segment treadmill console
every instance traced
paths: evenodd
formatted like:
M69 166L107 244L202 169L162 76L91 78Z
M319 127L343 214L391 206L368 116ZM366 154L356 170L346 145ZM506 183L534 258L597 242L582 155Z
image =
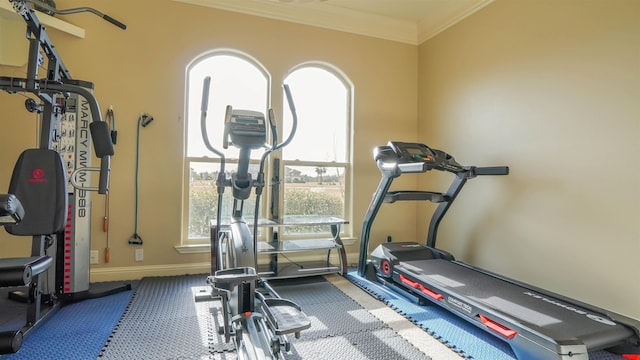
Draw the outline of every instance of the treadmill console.
M431 162L435 161L435 154L433 150L424 144L389 141L389 145L392 149L398 156L402 160L399 162L415 162L424 161Z
M402 173L418 173L425 172L432 169L436 164L437 157L435 151L424 144L390 141L387 146L379 146L375 151L374 156L379 168L383 172L387 172L391 170L398 175Z

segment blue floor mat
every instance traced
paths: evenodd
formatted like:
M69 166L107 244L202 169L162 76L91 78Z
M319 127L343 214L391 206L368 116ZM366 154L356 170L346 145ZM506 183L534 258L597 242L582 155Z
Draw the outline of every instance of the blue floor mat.
M105 343L108 339L126 308L133 294L133 289L105 297L81 301L62 307L26 338L18 353L0 356L1 360L37 359L41 360L52 359L96 359ZM60 344L68 344L61 347Z
M225 343L223 334L217 332L223 322L220 300L194 301L194 295L212 290L206 283L206 274L168 277L147 277L142 280L134 297L109 341L100 354L100 360L160 359L201 360L237 360L234 342ZM289 336L292 351L283 355L285 360L368 360L372 359L415 360L426 360L430 359L425 353L413 346L380 320L323 278L319 277L299 278L301 279L274 280L269 283L279 295L299 305L311 320L311 328L302 331L299 338Z
M449 312L436 306L422 306L376 282L370 281L359 276L356 271L352 271L347 274L348 279L371 294L408 319L437 339L465 358L474 359L501 360L514 360L516 357L508 344L499 340ZM589 358L595 360L618 360L623 358L605 351L598 351L589 353Z
M386 288L380 284L369 281L359 276L355 272L351 272L346 275L354 283L385 303L390 307L426 331L431 335L464 357L474 359L511 360L516 359L510 347L503 342L497 341L491 336L471 325L467 322L451 314L445 310L432 306L421 306L411 301L407 298Z

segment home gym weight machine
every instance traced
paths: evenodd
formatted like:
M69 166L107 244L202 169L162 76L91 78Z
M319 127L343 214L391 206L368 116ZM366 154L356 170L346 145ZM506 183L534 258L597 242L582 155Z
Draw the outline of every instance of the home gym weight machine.
M29 43L29 48L26 78L0 76L0 89L10 93L30 93L39 99L27 98L25 105L28 111L41 114L38 144L38 149L54 149L64 162L64 176L68 181L64 230L49 237L48 243L42 250L54 263L46 272L46 280L35 291L31 287L28 294L17 292L10 294L12 298L33 303L38 293L38 299L53 308L59 300L75 301L109 294L129 289L129 285L99 293L92 293L89 288L90 221L91 207L90 192L96 191L101 194L108 193L110 158L114 153L108 124L102 120L99 105L92 93L93 83L73 79L47 34L33 7L36 2L32 0L9 0L16 12L26 22L26 37ZM64 15L82 12L90 12L125 30L124 24L91 8L81 8L57 10L37 1L38 6L51 13ZM1 349L5 352L17 351L22 336L40 320L39 300L35 317L31 316L25 327L16 333L10 349ZM91 167L91 148L93 143L95 154L100 160L100 167ZM90 186L91 177L89 172L99 172L98 186ZM46 65L46 76L38 78L39 67ZM34 239L33 256L37 252ZM25 217L30 217L27 210Z
M640 348L640 327L638 321L463 263L454 259L453 255L436 248L436 236L440 222L468 180L483 175L508 175L509 167L486 167L462 166L449 154L422 144L390 141L387 146L379 146L374 151L374 158L382 176L364 219L361 238L358 275L370 281L380 283L422 304L437 304L508 344L518 359L589 359L589 352L606 349L616 353L632 352L636 357ZM382 204L397 201L429 201L439 203L432 216L428 232L426 246L413 242L389 242L379 245L366 260L371 227ZM388 191L394 179L404 174L425 172L436 170L454 174L455 178L446 193L423 191Z
M224 123L223 148L227 149L230 144L240 149L237 170L228 177L225 168L225 155L211 145L207 134L206 119L211 77L205 77L202 104L201 130L205 146L220 158L220 169L216 183L218 195L216 221L211 247L211 275L206 280L211 286L211 293L197 296L195 301L207 301L216 297L221 300L224 325L221 330L227 343L233 337L239 359L281 359L291 346L287 336L294 333L297 339L301 331L310 327L310 321L298 305L279 296L272 287L257 275L257 245L260 196L265 185L264 174L264 165L269 154L289 144L296 131L297 117L289 86L283 85L293 118L292 129L286 140L278 144L274 113L269 109L268 116L269 126L263 114L255 111L235 110L227 106ZM255 187L255 208L252 232L243 216L244 201L249 198ZM233 200L232 214L228 224L222 221L223 193L227 187L231 188ZM265 148L260 161L257 176L254 180L249 170L251 150ZM267 127L271 130L272 145L267 145Z

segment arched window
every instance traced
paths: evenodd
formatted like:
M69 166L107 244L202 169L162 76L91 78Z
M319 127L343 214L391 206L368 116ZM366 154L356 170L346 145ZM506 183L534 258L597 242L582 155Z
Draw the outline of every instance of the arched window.
M217 194L215 182L219 169L219 158L205 147L201 131L201 113L203 81L206 76L211 76L210 94L208 99L207 130L210 141L215 148L222 149L223 132L225 109L227 105L246 110L253 110L266 113L269 106L270 75L260 63L248 55L234 50L223 49L201 55L188 66L186 77L187 100L185 155L184 173L185 177L185 186L183 200L183 244L209 242L211 220L215 219ZM224 152L227 159L226 172L235 171L235 160L239 156L236 148L230 147ZM247 206L246 217L252 216L253 206ZM251 158L259 159L260 154L254 153Z
M313 62L300 65L291 70L283 82L291 87L298 116L298 127L292 142L279 153L274 153L266 166L267 185L262 198L262 217L281 217L289 215L331 215L349 219L351 215L350 193L351 175L350 131L352 120L353 87L345 75L331 65ZM207 133L213 146L222 150L225 107L231 104L235 109L254 110L266 114L270 106L271 90L282 91L282 83L272 87L270 74L256 59L235 50L224 49L210 52L198 57L186 69L186 114L184 159L183 228L181 252L190 252L190 245L209 245L211 223L216 219L217 194L215 182L219 171L219 158L205 147L201 132L201 113L203 81L206 76L212 77L207 115ZM306 236L310 233L328 232L327 227L297 227L280 228L283 238ZM282 124L278 124L280 140L290 132L292 119L286 99L283 93L283 108ZM235 171L238 154L234 147L225 150L227 172ZM262 151L254 151L249 171L255 173ZM253 217L253 195L244 207L246 219ZM342 227L343 236L351 236L351 227ZM232 211L223 206L223 219ZM232 191L225 191L224 196L229 198ZM223 203L231 205L230 198Z
M349 200L351 171L350 160L350 142L352 87L346 77L338 70L329 65L321 63L306 63L292 70L284 81L292 90L299 121L296 134L291 143L283 149L284 185L284 198L283 215L329 215L350 218L350 204ZM304 233L325 230L326 228L296 228L284 228L286 234ZM285 109L285 128L290 127L291 119L290 113ZM288 109L286 101L283 108Z

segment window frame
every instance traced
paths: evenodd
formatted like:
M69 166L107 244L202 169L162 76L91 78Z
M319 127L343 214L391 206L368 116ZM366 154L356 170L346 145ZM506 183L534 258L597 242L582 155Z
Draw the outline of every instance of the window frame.
M354 98L354 86L350 79L338 68L328 63L316 61L308 61L292 67L283 77L283 82L291 74L297 70L310 67L323 69L333 75L345 87L346 93L345 136L345 162L327 161L285 160L280 151L271 154L265 165L265 178L266 182L261 199L261 212L269 215L272 198L271 186L274 173L273 161L276 157L280 160L279 175L282 185L278 202L279 216L283 216L285 187L284 176L286 166L313 166L340 167L344 168L344 218L349 222L341 227L341 238L346 239L353 238L353 227L351 223L353 200L352 194L353 188L353 150ZM266 92L267 108L273 108L272 100L274 91L272 77L268 70L260 61L248 54L238 50L227 48L218 48L203 53L197 56L185 67L185 96L184 117L183 158L182 215L182 225L180 245L175 248L181 253L191 253L204 251L210 247L210 237L189 237L190 178L192 162L219 164L221 159L212 156L196 157L188 156L189 132L189 88L190 82L189 73L193 67L210 57L224 55L237 57L255 66L265 77L267 81ZM299 235L283 234L282 240L290 239L303 238L304 234ZM283 123L283 115L277 118L278 126L281 130ZM228 164L237 164L237 159L226 158ZM290 110L286 104L282 109L281 115ZM282 90L283 105L287 99ZM258 163L260 161L251 159L251 163ZM270 232L262 232L265 236ZM284 136L287 134L278 134Z
M353 186L352 182L353 162L352 136L353 132L354 112L354 87L352 83L345 73L338 68L329 63L318 61L307 61L291 68L283 78L283 83L292 74L296 71L307 68L318 68L326 71L335 77L344 87L346 91L346 109L344 129L345 133L345 161L340 162L336 161L302 160L298 159L292 160L287 160L284 156L280 155L280 179L283 179L281 193L279 201L280 216L284 215L284 199L287 185L284 180L285 170L286 166L331 167L344 167L344 212L343 219L350 221L342 226L340 235L343 239L353 237L353 227L350 219L352 219L352 205L353 201L352 194ZM299 239L309 235L307 234L301 234L295 235L282 232L281 238L284 240L289 239ZM328 228L326 234L331 234Z
M227 48L218 48L203 53L197 56L186 66L185 75L185 93L183 151L183 175L182 200L181 245L186 247L193 246L197 247L204 246L210 246L210 237L189 237L189 213L191 196L190 193L190 188L191 162L202 163L220 164L220 159L213 154L210 156L188 156L189 134L189 99L191 95L189 91L190 86L190 72L193 67L210 58L216 56L231 56L245 61L254 66L266 79L266 108L263 113L267 114L267 109L271 107L271 98L272 76L264 66L255 58L248 54L238 50ZM230 165L237 165L237 158L226 158L226 163ZM266 202L263 197L261 201L261 210L264 211ZM251 164L258 164L259 160L251 159Z

